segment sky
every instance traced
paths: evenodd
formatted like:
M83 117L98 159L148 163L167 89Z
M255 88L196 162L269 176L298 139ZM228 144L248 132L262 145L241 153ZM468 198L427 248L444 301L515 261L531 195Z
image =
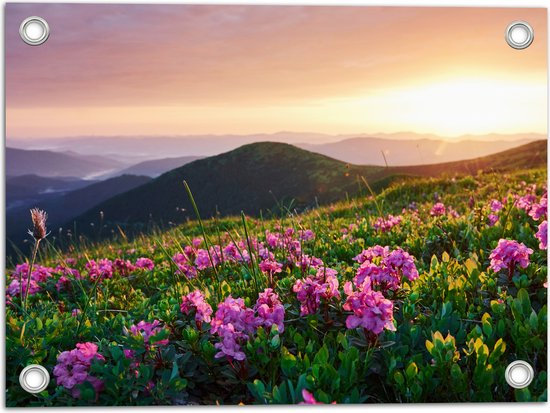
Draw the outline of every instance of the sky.
M411 131L451 137L466 134L547 132L547 26L545 9L356 7L241 6L64 4L8 4L6 8L6 136L10 139L104 135L162 135L271 133L283 130L337 134ZM19 37L20 22L33 14L46 18L52 31L49 40L41 46L28 46ZM503 38L506 26L514 20L527 20L535 30L535 40L527 50L511 49Z

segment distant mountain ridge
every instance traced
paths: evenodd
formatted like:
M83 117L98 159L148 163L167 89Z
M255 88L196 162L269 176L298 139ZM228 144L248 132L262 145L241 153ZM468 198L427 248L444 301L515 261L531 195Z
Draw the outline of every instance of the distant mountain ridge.
M13 177L6 176L6 206L9 210L13 206L18 204L30 202L48 195L53 196L57 196L61 193L67 192L93 184L96 181L88 181L72 177L43 177L36 175L22 175Z
M360 177L365 177L374 189L385 187L394 180L404 176L434 176L460 173L475 174L479 170L507 170L511 168L525 168L546 165L546 141L538 141L501 153L471 160L432 165L389 167L351 165L286 144L267 142L251 144L220 155L198 160L162 175L144 185L114 197L96 206L75 220L77 227L84 228L91 222L96 221L100 210L104 212L105 222L123 227L129 224L145 224L152 221L160 225L170 222L178 223L195 216L183 186L184 179L188 182L204 218L218 214L225 215L238 214L241 210L252 215L275 208L281 202L287 205L292 200L299 209L332 202L357 193L363 186Z
M182 157L166 158L140 162L116 173L118 175L141 175L153 177L157 177L162 174L176 168L202 158L198 156L184 156Z
M309 151L328 156L341 161L359 165L398 166L421 165L467 160L496 153L533 141L527 138L515 141L494 141L464 140L459 142L447 141L440 141L428 139L414 140L401 140L381 138L351 138L342 141L317 145L307 144L298 146Z
M360 138L368 139L405 142L426 140L442 143L453 143L465 141L493 142L493 153L508 149L511 142L516 142L516 146L530 141L547 139L545 135L532 133L510 134L465 135L454 138L447 138L431 134L421 134L409 132L368 134L364 133L350 134L329 134L282 131L275 133L264 133L240 135L212 135L150 136L90 136L40 139L8 139L10 146L26 149L46 149L54 151L71 151L86 155L98 155L115 158L131 164L154 159L188 156L212 156L227 152L247 144L266 141L292 144L310 150L314 150L308 145L329 145L348 140ZM384 164L381 157L374 159L380 165ZM423 154L427 159L433 151L427 151ZM394 161L394 166L402 163ZM336 155L320 151L331 156ZM414 163L419 160L415 156ZM367 159L362 164L368 164ZM445 160L441 158L436 162Z
M36 175L44 177L74 177L81 178L90 177L106 172L104 171L113 170L121 167L120 163L115 160L98 156L91 157L74 153L69 154L44 150L24 150L7 147L5 155L7 176Z
M150 177L126 175L94 183L85 187L55 196L43 198L7 211L6 220L6 232L8 240L20 246L23 240L28 238L26 231L30 226L30 220L29 209L35 207L43 209L48 212L48 226L52 231L56 231L67 222L98 204L119 194L140 186L150 181Z

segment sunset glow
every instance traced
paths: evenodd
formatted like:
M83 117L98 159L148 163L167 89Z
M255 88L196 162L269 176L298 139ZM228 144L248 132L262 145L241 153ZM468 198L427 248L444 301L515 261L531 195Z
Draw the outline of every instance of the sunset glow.
M408 131L453 136L464 134L547 132L547 101L546 90L546 10L540 9L347 8L331 7L86 5L8 4L6 11L7 139L92 135L131 135L240 134L286 130L331 133L387 132ZM45 17L53 28L51 39L42 47L29 47L18 38L18 24L29 14ZM535 30L535 41L529 49L520 52L509 47L504 40L504 29L512 20L528 20Z

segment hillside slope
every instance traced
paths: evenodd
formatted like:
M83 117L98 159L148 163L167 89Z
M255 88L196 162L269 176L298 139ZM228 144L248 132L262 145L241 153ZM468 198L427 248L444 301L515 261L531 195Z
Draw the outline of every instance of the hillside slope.
M88 156L71 153L62 153L43 150L26 150L10 148L6 148L6 176L36 175L47 177L75 177L82 178L100 174L110 170L119 169L121 164L114 160L97 156Z
M43 177L35 175L19 175L21 176L9 177L6 178L6 205L8 209L12 206L48 196L56 196L60 193L75 190L89 185L94 183L94 181L88 181L77 178L67 177L59 177L55 178L47 177Z
M376 165L383 166L387 165L391 167L400 166L421 165L443 163L465 160L497 153L534 141L532 136L526 134L525 138L512 141L499 140L495 141L465 140L460 141L425 139L402 140L367 137L352 138L330 143L315 145L310 144L298 145L303 149L324 155L345 162L361 165Z
M141 176L133 176L126 175L119 177L110 179L105 181L94 183L90 185L58 196L37 201L7 211L6 227L7 239L19 246L23 240L28 238L26 231L30 224L30 220L29 209L35 207L43 209L48 212L48 227L54 231L56 231L68 221L81 214L92 207L116 195L137 187L148 182L152 178Z
M164 173L187 164L196 160L201 159L201 157L195 156L184 156L182 157L158 159L140 162L140 163L133 165L117 173L117 175L121 175L125 174L130 175L141 175L153 177L156 177Z
M228 153L196 161L169 172L146 184L101 203L76 219L77 226L84 230L89 223L97 219L99 211L104 211L106 223L120 225L153 222L160 225L165 225L170 222L178 223L194 217L190 203L184 189L183 180L187 181L203 216L210 217L218 213L222 215L233 215L241 212L256 215L274 208L280 203L288 206L292 200L292 206L299 209L332 202L365 190L361 177L365 177L375 190L386 186L395 179L405 176L438 176L442 174L476 173L480 170L504 169L541 166L546 164L546 142L540 141L494 155L473 160L433 165L388 168L351 165L285 144L266 142L246 145Z

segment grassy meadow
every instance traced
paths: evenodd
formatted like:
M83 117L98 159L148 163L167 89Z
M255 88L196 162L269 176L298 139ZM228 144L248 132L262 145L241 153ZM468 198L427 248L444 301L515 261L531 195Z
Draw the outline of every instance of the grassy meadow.
M359 196L300 213L284 208L268 217L240 216L190 221L172 229L131 237L120 231L113 239L97 242L81 240L58 247L52 233L38 242L36 259L32 260L32 245L6 273L7 406L244 404L547 401L547 329L546 168L446 177L399 180L377 194ZM26 393L18 384L20 370L31 362L46 366L52 378L48 388L37 396ZM536 377L528 388L514 391L503 378L506 365L519 358L532 364Z

